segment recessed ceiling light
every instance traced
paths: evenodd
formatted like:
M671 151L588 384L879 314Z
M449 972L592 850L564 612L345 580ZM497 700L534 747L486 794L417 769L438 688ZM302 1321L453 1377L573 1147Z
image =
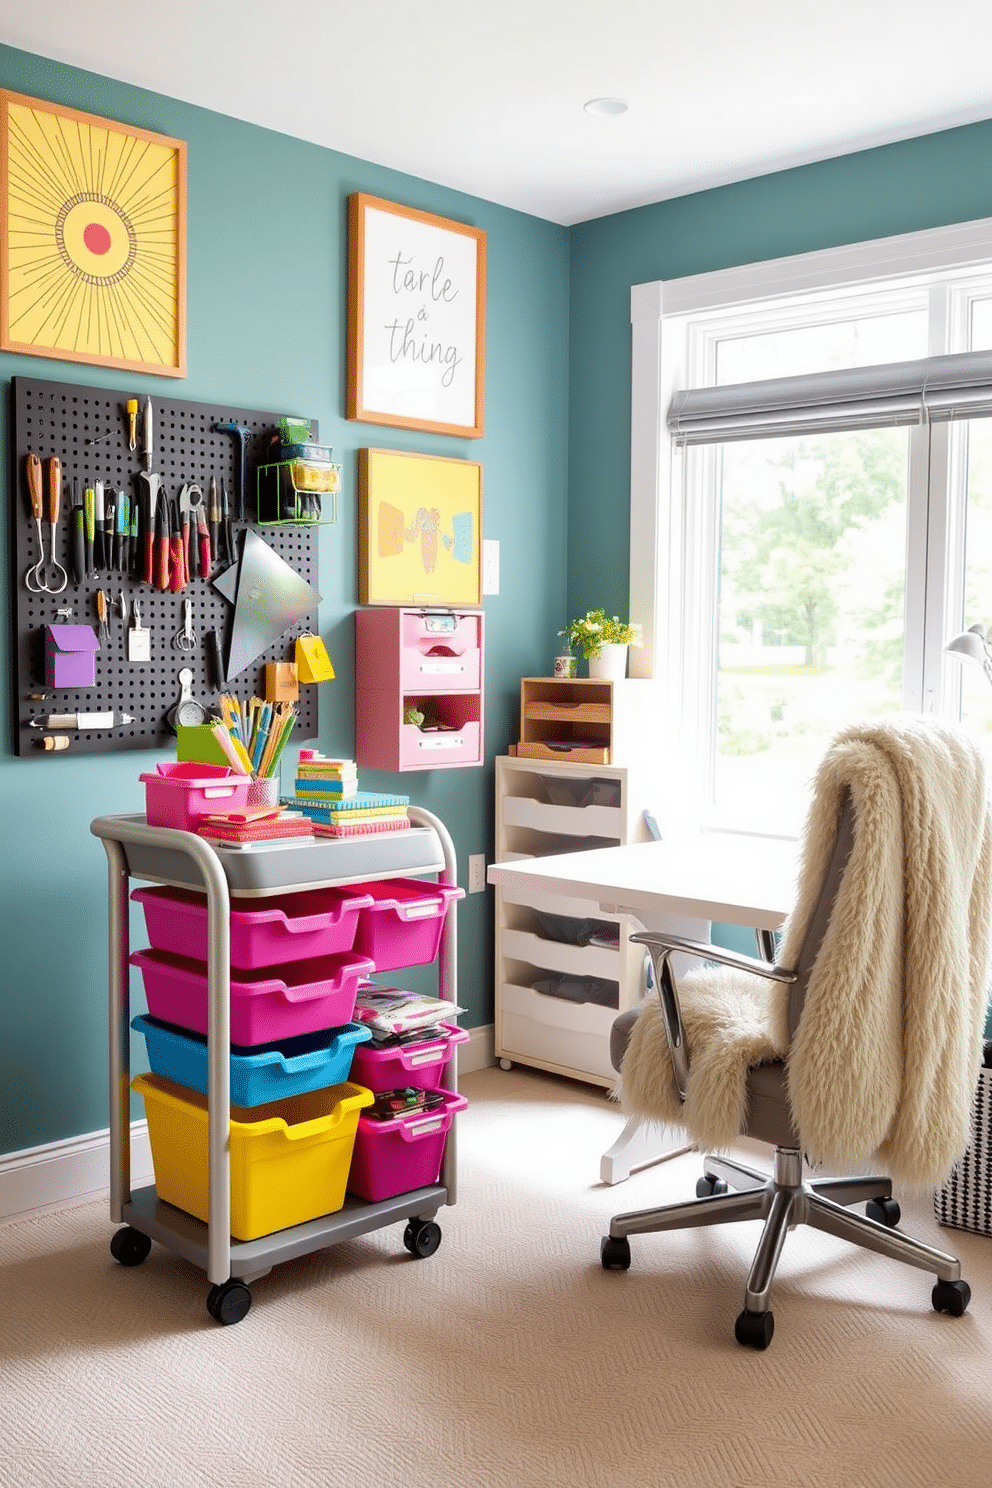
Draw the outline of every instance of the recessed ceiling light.
M609 116L623 114L628 110L628 105L623 99L612 97L602 97L589 100L584 105L584 110L588 113L600 116Z

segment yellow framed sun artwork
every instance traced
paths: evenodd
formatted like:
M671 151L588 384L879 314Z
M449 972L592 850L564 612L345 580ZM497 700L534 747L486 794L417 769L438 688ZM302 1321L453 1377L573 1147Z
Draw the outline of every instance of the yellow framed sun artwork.
M186 376L186 143L41 100L0 90L0 346L2 350L179 377Z

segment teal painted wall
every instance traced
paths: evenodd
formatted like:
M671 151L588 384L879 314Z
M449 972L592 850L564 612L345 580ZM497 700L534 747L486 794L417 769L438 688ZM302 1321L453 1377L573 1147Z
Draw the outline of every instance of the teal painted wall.
M8 380L15 375L67 380L143 394L167 389L189 400L219 398L239 406L305 408L344 459L345 489L339 525L320 534L321 629L339 676L322 694L319 747L348 754L354 746L353 612L357 603L355 451L364 444L431 451L484 461L484 535L501 540L501 595L487 600L486 768L366 779L372 787L401 786L449 823L465 884L468 853L492 851L493 758L516 736L519 677L546 670L564 619L596 604L624 611L628 578L630 285L992 215L992 123L978 124L663 203L564 229L409 176L0 46L0 85L184 139L189 143L189 376L180 384L41 359L0 355L0 422L6 449ZM3 927L8 950L0 1031L0 1153L106 1127L106 870L102 845L88 833L94 815L143 807L138 775L156 755L16 759L10 755L7 692L0 699L0 824L5 852ZM347 195L365 190L485 228L488 236L487 435L479 442L395 432L344 420ZM470 1027L492 1020L491 890L463 901L459 923L459 990ZM0 490L4 520L11 520L13 502L5 468ZM10 665L10 641L4 628L0 660Z
M629 560L630 323L628 294L632 285L694 274L992 215L992 122L987 121L655 204L579 225L571 231L569 433L568 607L570 616L599 605L621 614L627 603Z
M305 412L320 419L321 436L344 461L344 491L338 524L320 534L320 630L335 664L338 680L321 688L319 748L350 755L354 748L353 614L357 603L356 453L362 445L422 450L484 462L484 536L500 540L502 593L487 599L486 767L394 776L362 772L367 787L402 789L446 821L455 841L463 887L469 853L493 853L493 758L516 738L520 675L547 670L564 609L567 445L568 233L565 229L381 167L0 46L0 86L187 140L189 148L188 377L180 383L34 357L0 356L0 416L4 451L8 449L9 378L19 375L249 407ZM2 904L5 958L0 1030L0 1153L107 1127L106 859L88 824L98 814L144 809L138 773L169 753L17 758L11 755L8 692L0 700L0 825L4 857ZM488 234L486 437L473 441L384 429L344 419L347 196L358 189L479 226ZM469 1027L492 1021L491 889L462 901L459 917L459 993ZM2 483L3 520L25 520L23 500L11 492L5 458ZM11 649L5 624L0 657L9 670Z

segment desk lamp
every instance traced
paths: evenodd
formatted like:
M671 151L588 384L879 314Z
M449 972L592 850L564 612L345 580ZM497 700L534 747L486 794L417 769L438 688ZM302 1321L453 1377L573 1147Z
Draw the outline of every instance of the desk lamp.
M973 626L947 643L944 648L945 652L954 656L959 660L975 662L983 667L986 677L992 686L992 659L984 625L979 624Z

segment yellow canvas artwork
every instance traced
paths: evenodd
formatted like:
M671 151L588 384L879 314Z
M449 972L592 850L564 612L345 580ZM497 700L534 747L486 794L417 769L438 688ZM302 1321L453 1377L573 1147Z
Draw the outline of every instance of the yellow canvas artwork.
M481 464L453 458L374 449L359 450L359 500L360 602L368 604L475 606L481 605Z
M5 165L0 204L0 346L4 350L185 377L186 143L20 95L0 90L0 144Z

